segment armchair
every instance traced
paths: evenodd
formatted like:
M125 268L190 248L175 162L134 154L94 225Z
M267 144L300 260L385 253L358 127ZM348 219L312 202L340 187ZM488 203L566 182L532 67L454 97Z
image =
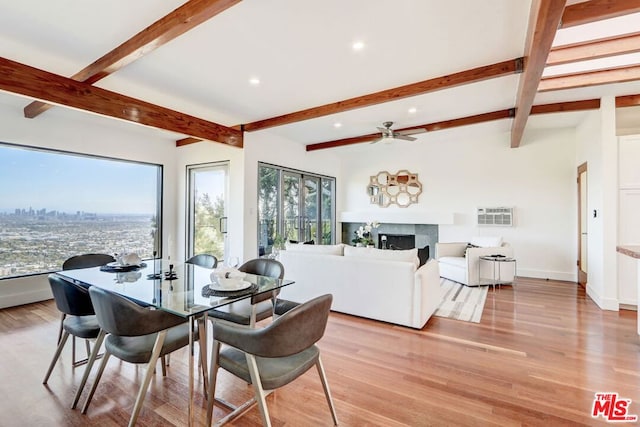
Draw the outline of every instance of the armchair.
M490 278L493 274L491 268L493 268L492 263L480 263L479 256L494 255L500 254L509 257L513 257L513 248L507 243L502 241L502 237L473 237L470 243L464 242L436 243L436 258L439 262L440 276L447 279L469 286L479 286L479 269L481 269L480 274L483 278ZM507 265L501 272L502 280L513 280L514 272L511 265Z

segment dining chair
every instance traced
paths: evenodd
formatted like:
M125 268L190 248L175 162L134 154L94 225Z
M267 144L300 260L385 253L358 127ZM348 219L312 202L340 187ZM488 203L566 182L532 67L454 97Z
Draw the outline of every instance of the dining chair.
M135 364L146 364L146 373L140 386L128 426L134 426L143 404L158 358L189 345L189 325L185 318L160 310L156 310L141 306L126 298L115 293L94 286L88 290L95 309L98 323L101 329L106 333L104 354L93 384L81 412L86 413L111 354L123 361ZM193 339L197 339L196 333Z
M96 253L86 253L72 256L64 261L62 265L62 270L69 270L102 266L116 261L114 257L108 254ZM90 348L87 340L86 343L87 358L77 361L76 360L76 345L75 336L72 336L72 362L74 367L86 363L90 353ZM63 331L63 323L67 314L62 313L58 335L58 345L60 342Z
M211 269L216 268L218 262L217 258L213 255L202 253L204 254L198 254L191 257L184 262L191 264L197 265L206 268Z
M252 296L251 299L241 300L209 311L208 314L209 319L215 322L220 320L253 328L256 323L274 315L274 309L276 305L276 299L279 291L271 292L267 292ZM239 267L239 270L246 273L275 278L281 280L284 276L284 266L278 261L274 259L264 258L258 258L247 261Z
M82 254L73 256L65 260L62 265L62 269L65 270L102 266L112 262L116 261L114 257L108 254L94 253L89 253L87 254Z
M62 327L63 332L58 342L58 345L47 371L42 384L47 384L49 378L56 363L57 362L69 336L78 337L87 340L87 347L89 339L95 339L99 336L100 329L88 290L81 286L64 279L58 275L50 274L48 279L54 298L58 310L63 313ZM74 360L73 366L80 364ZM99 349L99 343L95 344Z
M255 397L236 408L217 423L222 424L235 418L246 411L254 403L258 404L264 426L272 426L265 399L265 390L274 390L288 384L315 366L318 372L335 426L339 424L320 355L320 350L315 344L323 337L327 322L332 301L332 294L325 294L299 305L263 328L252 329L221 323L214 323L213 328L214 338L211 357L210 386L209 395L215 397L216 380L218 369L223 369L253 386ZM207 425L211 425L214 399L210 397L207 408ZM221 350L221 343L227 344Z

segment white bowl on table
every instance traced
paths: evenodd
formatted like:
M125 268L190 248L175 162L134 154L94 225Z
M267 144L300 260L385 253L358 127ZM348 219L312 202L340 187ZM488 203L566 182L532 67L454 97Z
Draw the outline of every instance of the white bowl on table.
M222 290L239 290L244 289L251 285L249 282L244 281L245 273L233 268L221 268L213 271L210 276L212 283L218 288Z

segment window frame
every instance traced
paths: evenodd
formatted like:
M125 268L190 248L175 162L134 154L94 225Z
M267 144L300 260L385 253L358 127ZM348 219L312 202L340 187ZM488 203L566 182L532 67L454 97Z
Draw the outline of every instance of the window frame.
M156 258L162 258L163 224L164 217L163 212L164 176L164 165L158 163L120 158L116 157L62 149L24 144L14 143L0 140L0 147L9 147L17 149L42 152L57 155L71 156L91 159L112 161L122 163L128 163L140 165L152 166L157 168L156 185L156 210L154 214L156 218L157 233L152 250L155 254ZM44 270L40 272L29 273L10 276L0 277L0 281L21 279L27 277L41 276L59 271L59 270Z
M300 196L301 198L304 191L304 181L306 177L318 178L318 214L317 216L318 228L322 241L322 228L324 206L322 195L323 185L327 182L332 183L331 188L330 209L331 225L331 239L328 244L335 244L337 239L336 232L337 217L336 216L336 178L328 175L277 165L265 162L258 162L256 186L257 190L257 248L258 254L260 253L261 231L260 200L260 186L261 168L264 167L274 169L278 172L276 192L278 192L277 209L277 215L276 234L282 236L283 231L282 227L284 207L284 199L282 195L282 190L284 187L284 176L287 174L299 176L301 181ZM266 251L273 246L265 246L265 255L270 253ZM326 244L325 242L321 241L316 244Z

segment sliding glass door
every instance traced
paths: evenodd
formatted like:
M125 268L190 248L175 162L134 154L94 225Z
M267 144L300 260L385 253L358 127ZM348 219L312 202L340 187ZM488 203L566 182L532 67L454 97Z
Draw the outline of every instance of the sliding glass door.
M308 242L312 241L317 244L332 244L335 240L335 214L334 210L335 190L335 179L304 172L291 170L273 165L259 164L258 237L259 255L270 254L275 243L276 247L285 241L298 242Z
M226 227L228 200L228 162L187 166L188 186L188 226L187 257L197 254L206 253L216 256L220 263L224 261L227 250L228 235Z

